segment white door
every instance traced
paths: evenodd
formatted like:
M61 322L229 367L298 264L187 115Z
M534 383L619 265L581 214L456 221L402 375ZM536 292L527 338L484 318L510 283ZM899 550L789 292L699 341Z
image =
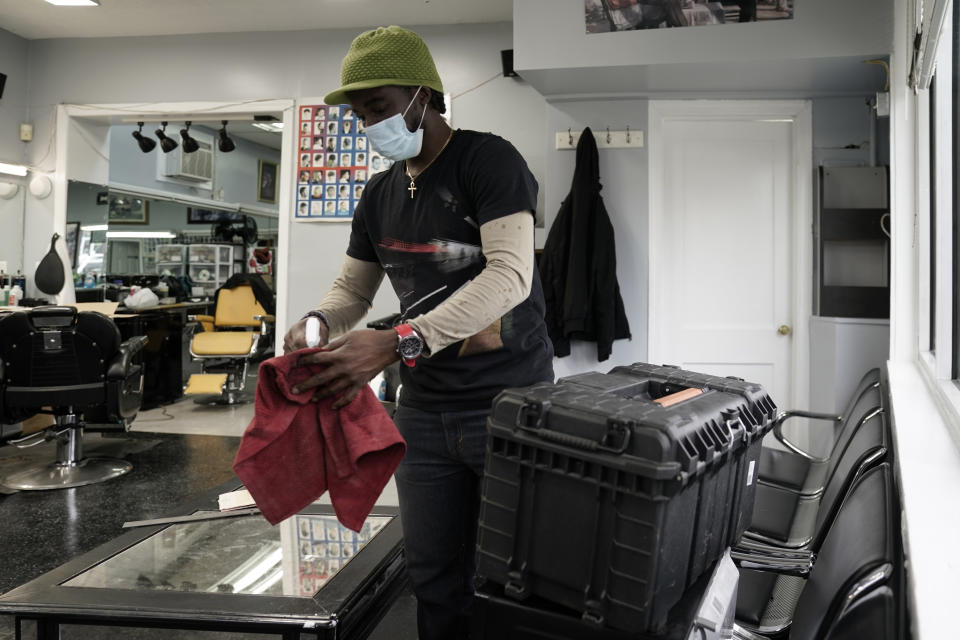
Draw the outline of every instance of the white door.
M650 361L675 364L690 370L724 376L731 375L762 384L781 408L805 406L806 381L798 374L807 364L797 345L806 345L806 319L810 305L800 308L809 296L811 275L803 241L797 243L798 218L811 219L795 209L808 199L797 196L804 187L797 160L804 156L795 147L809 139L798 134L796 117L787 117L777 108L766 114L760 106L785 106L809 114L803 103L698 102L691 104L673 102L651 103L651 206Z

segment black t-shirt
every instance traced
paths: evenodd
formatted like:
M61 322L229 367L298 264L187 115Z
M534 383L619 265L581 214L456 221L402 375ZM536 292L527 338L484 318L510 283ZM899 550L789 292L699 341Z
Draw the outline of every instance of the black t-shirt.
M481 250L480 225L523 210L535 211L538 186L522 157L510 143L495 135L458 129L441 154L415 179L416 191L411 199L403 162L397 162L387 171L371 177L356 208L347 254L356 259L381 263L399 299L404 320L426 313L451 296L481 272L486 262ZM401 366L402 404L434 412L489 407L493 397L503 389L553 379L552 360L553 352L544 321L544 299L538 272L534 268L531 295L493 324L475 335L418 360L415 368Z

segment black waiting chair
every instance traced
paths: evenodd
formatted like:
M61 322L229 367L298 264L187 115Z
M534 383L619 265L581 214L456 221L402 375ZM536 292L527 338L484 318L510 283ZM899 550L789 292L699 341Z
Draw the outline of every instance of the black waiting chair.
M829 462L826 483L822 491L814 495L805 495L789 489L760 482L757 486L751 524L739 544L746 546L753 542L781 548L810 549L818 535L822 536L852 483L866 470L884 460L892 449L891 438L886 415L882 405L872 409L855 425L848 429L842 450L836 452Z
M897 640L904 637L905 615L902 547L900 539L900 515L891 464L885 463L871 468L854 484L830 528L814 564L801 581L800 596L790 605L781 604L775 612L764 606L767 592L766 585L784 568L772 563L762 571L741 567L737 611L734 637L744 640L778 637L793 640ZM765 611L763 617L756 614L757 610Z
M851 398L843 414L839 416L803 411L786 411L779 416L774 426L773 433L786 449L762 448L758 469L758 481L805 495L814 496L822 492L830 470L830 462L843 451L852 434L860 425L865 416L881 404L880 369L872 369L865 374ZM831 423L834 431L826 438L829 442L829 454L819 457L791 441L783 432L784 423L792 418L803 418Z
M780 572L744 573L738 596L738 617L761 631L775 632L788 623L804 588L803 576L812 564L819 562L831 536L836 536L836 523L848 506L856 484L878 466L890 462L892 446L889 425L881 408L869 415L842 454L821 498L804 496L763 486L758 487L753 523L767 534L807 541L805 545L795 549L771 544L757 541L752 534L745 535L731 554L742 568L779 566ZM793 513L793 525L776 532L771 524L786 513Z
M121 343L120 331L109 317L95 312L79 312L73 307L47 306L0 315L0 422L3 426L0 437L4 443L25 447L52 440L57 441L57 459L52 463L16 473L0 480L5 487L23 490L50 489L81 486L119 476L130 471L131 465L123 460L83 457L82 433L87 423L96 423L96 430L124 432L139 410L143 388L142 366L134 363L134 356L147 342L146 336L138 336ZM24 435L17 425L42 412L53 415L56 424L40 432Z

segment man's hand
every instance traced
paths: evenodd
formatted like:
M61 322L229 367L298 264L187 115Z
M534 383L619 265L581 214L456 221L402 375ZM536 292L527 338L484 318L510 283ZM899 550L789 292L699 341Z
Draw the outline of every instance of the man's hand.
M300 365L315 364L325 366L324 370L300 383L293 391L298 394L315 388L314 398L318 399L330 396L338 396L332 407L337 409L351 402L367 383L387 366L400 358L397 352L397 334L392 330L363 329L350 332L327 345L327 350L302 356L299 361ZM301 333L301 340L305 344Z
M308 318L303 318L289 329L284 338L283 348L285 354L307 347L306 340L306 325ZM328 331L323 322L319 322L320 334L320 342L317 346L323 346L327 344L328 336Z

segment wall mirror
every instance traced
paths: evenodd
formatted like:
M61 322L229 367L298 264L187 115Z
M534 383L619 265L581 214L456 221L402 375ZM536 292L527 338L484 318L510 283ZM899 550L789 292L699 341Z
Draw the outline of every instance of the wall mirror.
M138 129L135 124L111 123L109 127L109 184L68 182L67 231L78 302L122 298L131 285L153 286L166 278L177 279L191 298L208 298L234 273L259 273L274 288L278 226L277 203L262 202L259 170L265 162L280 165L281 134L257 130L251 123L230 123L229 135L236 139L235 149L222 153L214 143L218 131L194 124L188 132L201 143L197 152L184 153L181 145L165 154L159 145L144 153L131 134ZM166 135L182 142L170 126Z

